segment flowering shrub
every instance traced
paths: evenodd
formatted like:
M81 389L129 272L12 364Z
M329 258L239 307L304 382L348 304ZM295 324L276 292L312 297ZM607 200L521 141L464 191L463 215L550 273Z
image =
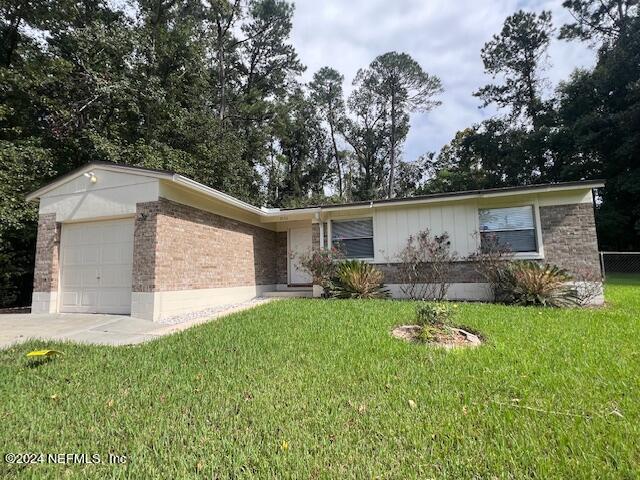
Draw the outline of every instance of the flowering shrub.
M451 244L448 233L433 237L428 229L427 229L409 237L405 246L398 256L399 266L399 274L402 292L411 299L425 299L442 300L446 297L450 284L449 280L453 263L457 258L456 252L451 252Z
M331 278L336 275L338 263L344 259L344 255L338 248L334 247L330 249L313 249L299 256L300 266L310 273L313 278L313 283L321 286L326 289L329 285Z

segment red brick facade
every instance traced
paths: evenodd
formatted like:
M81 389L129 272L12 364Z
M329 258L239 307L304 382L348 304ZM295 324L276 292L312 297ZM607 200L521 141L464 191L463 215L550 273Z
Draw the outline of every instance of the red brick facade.
M136 220L134 247L134 267L133 292L169 291L276 284L282 267L278 268L278 233L269 230L164 199L139 205Z
M41 214L39 218L36 245L36 251L34 273L34 292L49 292L58 291L59 263L60 224L56 222L56 214Z

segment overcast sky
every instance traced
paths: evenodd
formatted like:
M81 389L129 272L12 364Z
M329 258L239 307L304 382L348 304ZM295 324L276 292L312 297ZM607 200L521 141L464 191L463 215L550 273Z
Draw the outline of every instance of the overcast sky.
M499 33L505 18L519 9L534 11L551 10L556 28L571 19L562 5L561 0L297 0L293 28L293 42L303 63L308 67L303 79L310 80L314 72L325 65L335 68L345 76L345 88L348 92L357 69L367 66L376 55L393 50L410 54L428 73L440 76L446 92L441 96L442 105L430 113L413 115L405 150L405 160L411 160L428 151L437 151L453 137L455 132L494 114L491 109L479 109L480 102L471 93L490 80L483 72L480 50L493 34ZM595 55L584 43L554 40L550 46L548 78L552 87L569 75L576 67L593 65Z

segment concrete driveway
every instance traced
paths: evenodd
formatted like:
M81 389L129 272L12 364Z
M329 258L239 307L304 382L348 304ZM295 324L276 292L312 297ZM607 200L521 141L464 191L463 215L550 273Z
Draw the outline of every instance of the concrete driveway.
M184 322L173 324L163 324L128 316L96 314L0 314L0 349L31 339L58 340L68 340L83 343L109 345L126 345L137 344L186 329L198 324L205 323L230 314L249 309L273 300L274 299L261 299L221 307L212 311L201 312L203 315L191 315Z
M0 348L5 348L10 345L31 339L68 340L84 343L115 345L123 345L140 343L168 333L169 326L127 316L92 314L2 314L0 318Z

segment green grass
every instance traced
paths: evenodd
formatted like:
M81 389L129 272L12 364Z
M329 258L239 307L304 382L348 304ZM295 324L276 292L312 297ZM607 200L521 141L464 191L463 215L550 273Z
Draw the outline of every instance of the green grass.
M411 302L292 300L276 302L140 346L117 348L34 342L0 352L0 452L126 453L126 465L0 465L0 478L487 478L637 478L640 467L640 279L614 276L607 287L608 307L600 309L540 309L462 303L457 323L482 333L488 343L479 349L451 351L404 343L389 336L392 325L411 323L415 307ZM31 368L23 354L43 346L64 350L65 357Z

